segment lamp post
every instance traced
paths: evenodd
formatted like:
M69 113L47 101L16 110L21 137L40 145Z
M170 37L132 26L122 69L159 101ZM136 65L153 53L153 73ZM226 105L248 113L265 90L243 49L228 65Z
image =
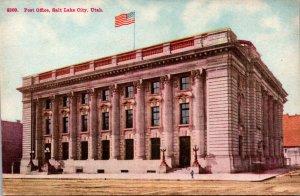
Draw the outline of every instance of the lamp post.
M35 169L36 167L33 162L33 156L35 151L33 149L30 153L30 161L28 165L29 167L30 165L30 171L36 170Z
M196 147L198 146L195 145L194 149L193 147L194 155L194 161L192 165L192 167L200 167L200 165L197 159L197 151L200 149Z
M163 155L162 156L162 161L160 165L162 167L164 167L169 168L169 167L166 162L165 159L165 153L166 149L164 148L163 148L159 151L161 151Z

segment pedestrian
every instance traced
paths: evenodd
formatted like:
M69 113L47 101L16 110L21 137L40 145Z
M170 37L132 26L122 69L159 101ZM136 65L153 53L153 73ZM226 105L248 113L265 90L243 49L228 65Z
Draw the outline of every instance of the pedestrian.
M192 180L193 179L194 171L192 169L190 173L191 175Z

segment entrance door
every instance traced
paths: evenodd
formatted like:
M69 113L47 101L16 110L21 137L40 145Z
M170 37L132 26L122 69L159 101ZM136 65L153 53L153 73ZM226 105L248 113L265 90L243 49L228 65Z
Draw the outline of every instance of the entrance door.
M69 155L69 143L67 142L63 142L62 144L63 158L62 156L63 160L67 160Z
M108 140L103 140L102 143L102 160L108 160L110 157L110 141Z
M88 142L87 141L83 141L82 143L81 141L81 160L85 160L88 159Z
M190 136L184 136L179 138L180 140L180 167L190 167L190 162L191 154L190 149L191 151L190 144Z
M160 158L160 138L151 138L151 159L154 160L159 160Z
M125 145L126 152L125 157L126 160L132 160L134 157L134 140L132 139L126 139L125 142L126 147Z

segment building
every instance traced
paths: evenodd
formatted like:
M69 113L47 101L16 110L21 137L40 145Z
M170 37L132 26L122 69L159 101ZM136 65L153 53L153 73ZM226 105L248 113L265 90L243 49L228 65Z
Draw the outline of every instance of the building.
M283 137L284 151L284 155L286 162L287 165L300 165L300 115L296 115L298 114L292 115L287 114L283 115Z
M20 172L20 163L22 156L22 136L23 126L21 122L20 121L14 122L5 121L1 121L2 133L2 172L5 173L16 173ZM14 167L14 171L12 171L13 166Z
M171 167L189 167L194 160L192 149L196 146L199 150L197 154L200 166L209 172L234 172L249 171L255 163L262 162L269 168L281 167L283 163L282 136L282 113L287 94L280 83L261 60L258 52L250 41L238 40L230 29L223 29L160 44L70 66L23 78L23 86L18 89L23 95L23 112L24 130L23 155L21 169L24 174L30 158L31 149L34 153L34 163L41 165L45 159L44 148L51 149L51 163L62 166L65 173L84 172L84 173L157 172L162 156L160 149L165 149L166 162ZM31 134L33 143L31 147Z

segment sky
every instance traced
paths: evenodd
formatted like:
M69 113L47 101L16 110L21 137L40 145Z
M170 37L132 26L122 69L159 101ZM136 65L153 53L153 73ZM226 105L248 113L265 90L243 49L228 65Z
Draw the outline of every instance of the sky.
M136 12L135 37L136 49L192 35L227 27L231 28L239 39L250 40L256 47L263 61L283 85L284 89L288 92L288 101L284 106L284 113L295 114L300 114L300 73L299 50L299 0L202 0L192 1L170 0L103 0L20 0L0 0L0 45L1 119L13 121L22 119L22 94L15 89L22 86L22 77L58 68L131 50L133 49L133 25L116 28L114 26L114 17L122 13ZM104 12L72 13L23 13L24 8L101 8ZM17 8L19 12L7 12L7 8Z

